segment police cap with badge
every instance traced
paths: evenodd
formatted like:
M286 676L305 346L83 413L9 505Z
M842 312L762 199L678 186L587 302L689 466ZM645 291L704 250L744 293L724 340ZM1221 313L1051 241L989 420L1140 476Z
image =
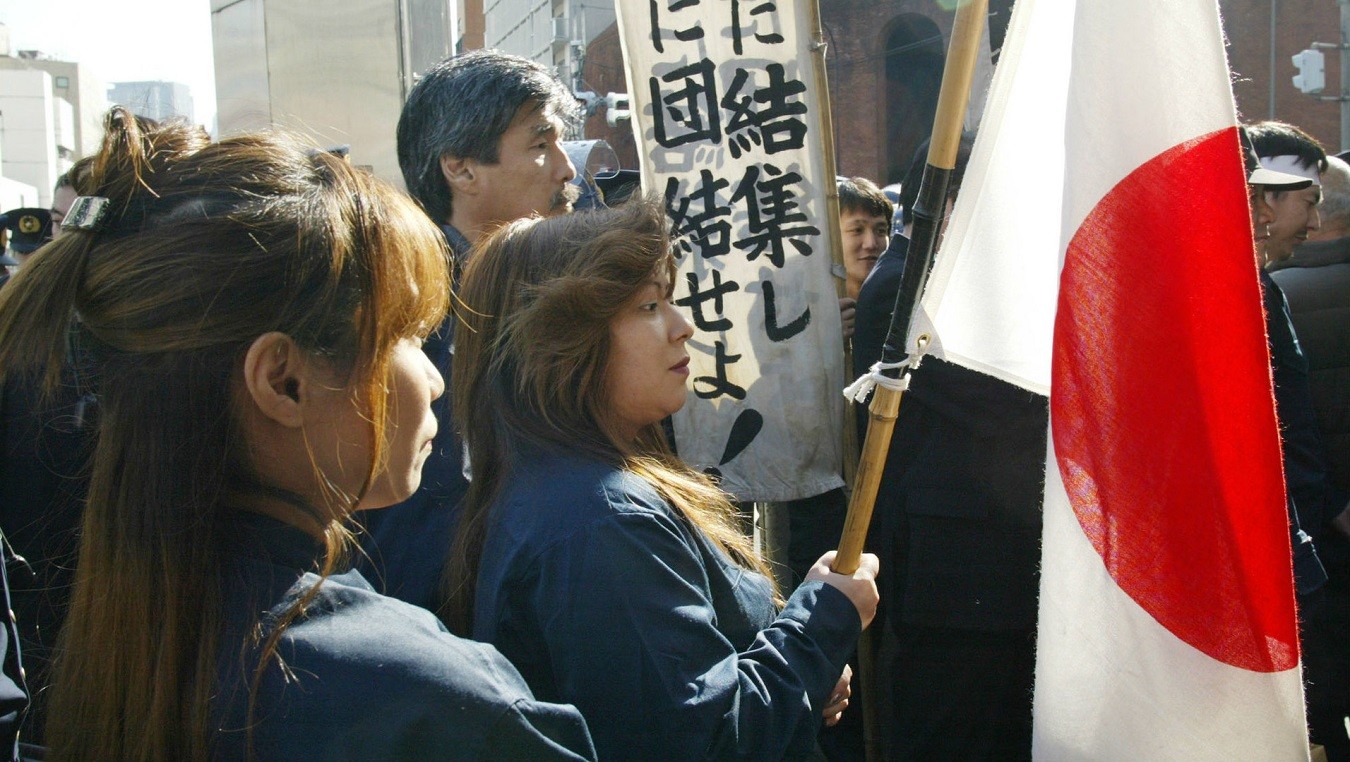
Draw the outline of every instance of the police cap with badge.
M51 239L52 231L51 211L41 208L16 208L0 215L0 226L9 232L9 248L18 253L27 254L34 251ZM0 264L13 265L19 264L6 254Z

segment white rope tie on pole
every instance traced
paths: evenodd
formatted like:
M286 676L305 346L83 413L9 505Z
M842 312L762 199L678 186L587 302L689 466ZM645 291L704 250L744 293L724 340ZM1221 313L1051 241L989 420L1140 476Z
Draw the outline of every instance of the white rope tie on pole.
M842 391L844 396L851 401L860 404L864 403L876 387L880 386L894 391L903 392L907 390L909 385L909 373L905 374L899 378L892 378L883 374L883 371L909 367L917 367L919 361L911 357L905 360L893 363L876 362L869 368L869 372L860 377Z

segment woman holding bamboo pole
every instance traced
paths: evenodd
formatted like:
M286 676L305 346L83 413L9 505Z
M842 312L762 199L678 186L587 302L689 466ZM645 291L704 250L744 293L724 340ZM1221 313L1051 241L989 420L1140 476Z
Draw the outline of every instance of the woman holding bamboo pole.
M817 562L802 586L782 606L760 560L736 526L728 496L672 455L659 423L685 402L690 325L670 301L674 264L660 202L639 198L618 209L515 222L492 235L466 266L461 293L467 330L459 332L453 386L455 409L466 411L463 427L474 473L450 570L449 620L510 657L538 696L574 704L586 715L601 759L781 758L810 754L822 719L836 720L848 698L847 657L876 610L875 556L851 576L829 573L830 553Z
M437 424L429 406L445 387L419 345L447 312L449 276L442 236L409 199L334 155L273 135L240 136L212 144L202 131L172 124L146 130L122 107L113 108L88 184L64 221L66 235L41 250L0 293L0 376L40 374L58 380L71 344L88 355L86 379L100 396L100 418L74 588L56 663L47 735L53 759L577 759L594 757L584 722L574 708L536 703L517 672L493 648L452 637L429 612L377 594L349 563L352 513L396 503L416 490Z

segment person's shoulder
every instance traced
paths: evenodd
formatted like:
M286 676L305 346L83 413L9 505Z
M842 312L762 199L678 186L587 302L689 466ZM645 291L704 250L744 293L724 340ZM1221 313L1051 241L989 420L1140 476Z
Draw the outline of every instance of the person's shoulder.
M585 742L571 745L583 750L589 746L584 723L573 707L538 703L515 667L492 646L460 638L448 632L430 612L374 592L357 571L320 579L312 573L303 574L287 596L265 612L261 636L264 643L281 614L308 594L304 611L283 630L256 692L251 717L245 712L253 668L239 669L228 652L222 665L222 749L242 748L247 736L239 729L251 725L258 756L301 759L483 758L507 741L547 747L551 728ZM557 757L577 757L560 746Z
M1291 302L1309 300L1324 302L1332 295L1338 303L1350 290L1350 253L1336 258L1305 256L1301 252L1287 266L1269 271L1269 276L1285 293ZM1303 244L1309 248L1315 244Z
M600 548L626 547L646 542L694 547L695 540L685 524L656 488L645 479L617 465L578 455L553 455L532 469L528 464L514 470L493 510L493 529L488 536L495 561L531 559L518 568L531 569L535 564L556 561L557 556L588 555Z
M1303 242L1296 247L1291 258L1269 265L1268 269L1273 272L1289 270L1311 269L1344 264L1350 264L1350 237L1340 237L1340 238Z
M655 488L644 479L615 464L582 454L567 453L556 450L540 450L532 452L518 463L507 480L503 503L527 506L541 513L559 511L567 514L568 522L573 525L619 512L664 512L669 508Z
M529 694L517 672L492 646L461 638L450 633L430 611L378 593L355 571L332 576L322 582L302 614L282 633L280 654L303 684L305 674L313 677L315 695L351 692L361 694L363 703L376 698L406 700L409 696L436 697L453 701L473 700L482 705L495 705L500 712ZM308 573L300 584L317 582L317 576Z

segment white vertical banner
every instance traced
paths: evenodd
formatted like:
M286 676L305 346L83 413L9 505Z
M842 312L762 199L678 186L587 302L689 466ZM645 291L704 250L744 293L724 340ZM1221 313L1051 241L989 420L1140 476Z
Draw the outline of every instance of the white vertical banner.
M723 487L741 501L780 501L811 496L841 486L844 370L841 325L831 267L831 232L825 199L835 180L825 175L819 105L824 87L817 81L810 48L811 4L785 1L695 0L618 0L617 8L644 189L662 195L678 241L679 270L674 295L695 326L688 403L673 419L679 455L696 467L720 475Z

